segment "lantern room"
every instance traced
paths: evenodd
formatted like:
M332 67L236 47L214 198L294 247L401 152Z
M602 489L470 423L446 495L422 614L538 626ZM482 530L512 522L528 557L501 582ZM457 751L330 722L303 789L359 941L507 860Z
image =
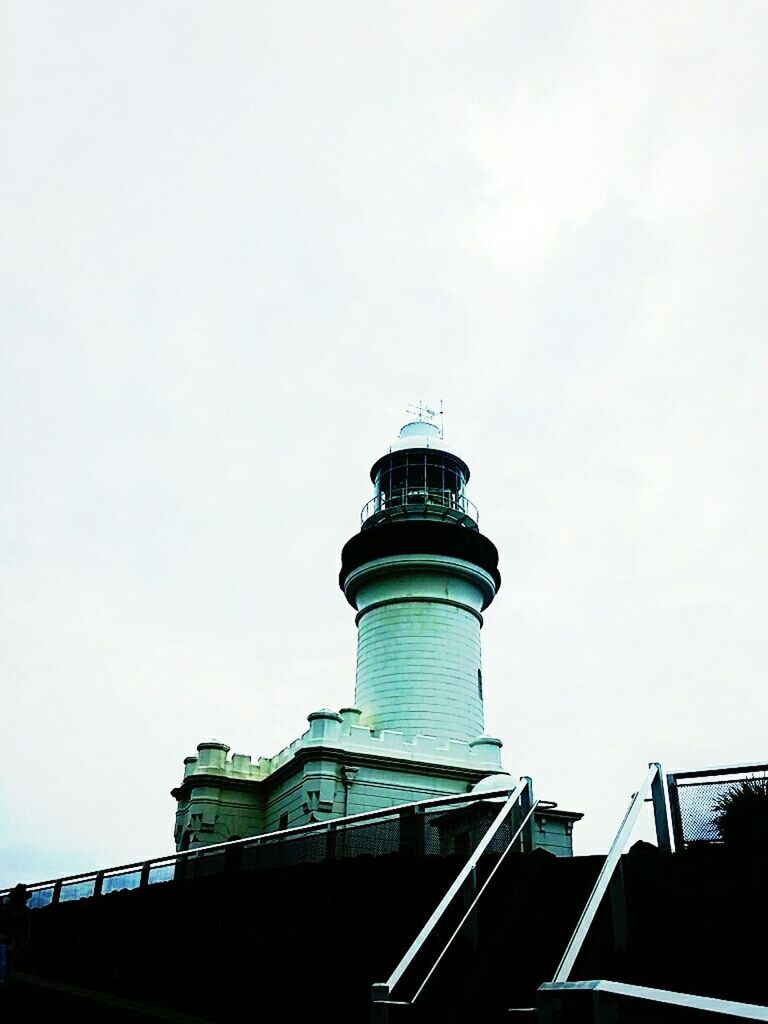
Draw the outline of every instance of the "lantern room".
M398 439L384 456L378 459L370 469L375 496L362 508L361 521L363 529L386 522L408 519L439 519L478 530L478 510L466 497L465 490L470 474L467 464L447 447L436 424L420 420L408 423L401 428Z

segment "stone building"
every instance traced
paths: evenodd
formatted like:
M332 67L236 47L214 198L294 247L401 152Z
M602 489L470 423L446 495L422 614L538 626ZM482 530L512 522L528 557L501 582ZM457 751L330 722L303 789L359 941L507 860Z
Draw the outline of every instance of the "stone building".
M467 792L477 785L510 782L501 762L501 741L485 733L480 635L484 614L501 586L497 549L479 530L477 510L465 494L470 471L465 461L447 447L436 424L421 419L404 425L398 438L372 466L373 498L362 508L361 529L343 548L339 585L356 614L358 638L354 705L337 711L326 708L310 713L308 731L271 758L232 754L225 742L200 742L196 756L185 758L183 783L172 792L178 803L175 836L179 850L447 795ZM562 856L572 854L571 827L582 815L551 807L535 812L534 843Z

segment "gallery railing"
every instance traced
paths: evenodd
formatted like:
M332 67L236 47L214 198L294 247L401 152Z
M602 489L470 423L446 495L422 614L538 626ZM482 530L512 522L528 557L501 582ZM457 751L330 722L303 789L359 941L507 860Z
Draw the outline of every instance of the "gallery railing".
M450 812L457 809L480 809L494 798L508 795L508 788L474 793L449 795L267 833L242 839L207 845L164 856L94 871L89 871L26 885L29 907L33 909L61 902L94 897L123 890L141 888L162 882L177 881L240 868L288 866L293 864L317 862L329 859L410 851L419 854L447 855L455 850L455 830ZM464 823L464 831L483 827L480 823L473 820ZM0 890L0 899L8 897L9 889Z
M768 761L672 772L667 774L673 834L676 849L683 849L692 844L720 842L721 838L717 822L718 812L717 803L743 782L760 774L765 778L768 773Z
M524 776L506 799L487 830L475 847L462 869L386 981L373 984L371 992L371 1024L387 1024L391 1008L411 1006L415 1004L454 940L468 921L482 896L509 852L518 847L521 839L523 849L530 849L532 845L530 826L535 811L541 802L533 799L531 780ZM424 970L422 964L421 981L411 986L412 994L407 998L394 999L393 995L407 973L411 970L418 955L443 920L449 907L457 902L457 896L473 876L481 858L507 821L509 824L509 836L500 855L481 887L466 900L464 912L435 957L431 957L428 968Z
M368 501L361 510L361 525L381 519L428 515L467 523L476 529L479 522L479 513L477 507L463 495L451 491L433 487L405 487L391 490L387 495L378 495Z

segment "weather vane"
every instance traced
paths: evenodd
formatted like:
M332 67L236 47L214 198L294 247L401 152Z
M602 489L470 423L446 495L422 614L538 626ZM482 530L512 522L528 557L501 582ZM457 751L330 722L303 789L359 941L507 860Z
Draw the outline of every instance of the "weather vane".
M421 399L416 406L416 404L409 405L406 410L409 414L418 416L418 421L434 423L434 421L439 415L439 424L440 436L442 439L444 435L443 420L443 402L441 398L440 403L439 410L430 409Z

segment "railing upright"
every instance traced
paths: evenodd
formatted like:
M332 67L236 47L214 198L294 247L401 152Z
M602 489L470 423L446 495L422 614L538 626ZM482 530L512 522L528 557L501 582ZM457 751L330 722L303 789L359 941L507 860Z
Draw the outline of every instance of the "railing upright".
M668 792L666 786L666 780L660 764L656 763L657 770L651 786L651 793L653 805L655 827L658 847L661 852L668 853L674 852L670 830L670 822Z
M684 850L684 837L677 779L674 774L667 774L667 787L669 795L670 812L675 849L679 851Z

